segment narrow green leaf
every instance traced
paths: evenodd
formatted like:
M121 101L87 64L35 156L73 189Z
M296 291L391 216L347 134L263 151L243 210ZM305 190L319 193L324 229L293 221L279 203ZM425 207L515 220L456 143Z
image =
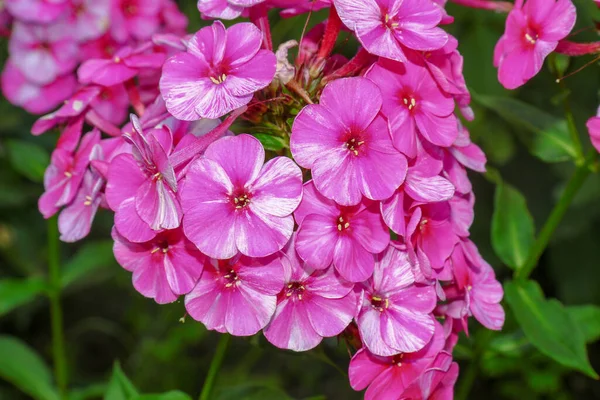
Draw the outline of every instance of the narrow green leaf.
M114 255L112 251L113 241L98 241L86 243L64 267L61 280L63 288L67 286L89 274L105 267L112 267L115 263Z
M501 97L474 95L474 99L480 104L495 112L512 125L524 129L534 136L520 136L525 142L533 155L546 162L562 162L577 158L577 152L569 134L566 120L556 117L519 100L507 97Z
M0 316L5 314L16 308L33 300L38 295L44 292L47 288L46 282L39 278L30 278L26 279L8 279L0 280Z
M104 400L130 400L139 395L138 391L122 370L119 363L115 362L112 375L107 387L107 390L104 396Z
M587 343L591 343L600 339L600 307L595 305L582 305L578 306L571 306L565 307L580 329L586 342Z
M21 390L37 400L59 400L58 393L53 385L51 372L42 359L26 344L16 338L5 336L0 336L0 377L10 382Z
M190 396L180 391L170 391L165 393L159 394L146 394L133 397L132 400L193 400Z
M262 144L266 150L273 151L277 152L282 150L285 148L289 147L288 143L281 137L274 136L261 133L255 133L254 135Z
M526 281L524 282L508 282L505 286L505 292L506 298L516 318L528 339L544 354L563 365L580 371L597 380L598 376L591 366L588 360L584 337L571 315L559 301L552 299L546 300L540 287L535 281Z
M41 147L30 142L19 140L9 140L6 144L11 165L17 171L34 182L43 182L44 173L50 162L50 158L46 151Z
M502 261L511 268L516 269L523 265L534 242L534 224L533 219L527 207L524 196L515 188L499 180L496 189L494 211L492 219L492 227L491 236L493 248Z

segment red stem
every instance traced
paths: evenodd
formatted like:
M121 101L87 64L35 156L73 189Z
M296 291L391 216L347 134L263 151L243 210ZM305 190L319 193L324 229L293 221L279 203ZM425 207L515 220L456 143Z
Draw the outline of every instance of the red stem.
M337 40L340 31L342 26L342 22L334 6L330 7L330 12L323 38L321 42L319 50L317 54L317 59L324 59L328 57L332 52Z
M268 18L268 12L267 8L264 4L260 4L250 8L250 18L253 23L262 31L263 35L263 47L268 50L273 51L273 47L270 26Z
M121 136L121 131L118 127L113 124L109 122L99 115L96 111L92 109L86 113L85 120L91 125L96 127L107 134L116 137Z
M145 107L141 99L139 91L135 83L135 79L131 79L127 81L126 80L125 85L129 99L137 115L140 117L145 113Z
M247 110L248 107L244 106L235 110L217 127L206 134L195 139L195 140L185 147L172 154L170 158L171 165L175 169L189 161L197 155L204 151L210 144L224 135L235 120Z
M509 2L501 1L479 0L450 0L451 2L467 7L481 9L490 10L500 12L504 12L509 13L513 8L513 4ZM517 0L514 5L516 8L518 4L522 3L522 1Z
M596 53L600 52L600 42L583 43L579 43L573 42L566 40L561 40L556 47L555 52L561 54L569 56L579 56Z

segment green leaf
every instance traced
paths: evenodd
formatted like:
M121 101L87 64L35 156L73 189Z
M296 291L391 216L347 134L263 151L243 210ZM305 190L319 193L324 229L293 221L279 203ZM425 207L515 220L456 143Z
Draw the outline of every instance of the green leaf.
M0 336L0 377L8 381L33 398L39 400L59 400L59 396L53 385L51 372L42 359L26 344L16 338L5 336Z
M8 279L0 280L0 316L5 314L16 308L33 300L38 295L42 293L47 289L47 285L42 279L36 278L29 278L27 279Z
M6 143L10 162L14 169L26 177L35 182L43 182L44 173L50 162L50 158L46 151L41 147L26 141L16 140L11 140Z
M289 147L288 143L284 139L280 137L259 133L255 133L254 135L262 144L266 150L274 151L277 152L282 150L285 148Z
M580 329L586 342L587 343L591 343L600 339L600 307L595 305L581 305L579 306L570 306L566 308L569 313Z
M533 155L546 162L562 162L577 158L577 152L570 136L566 120L556 117L519 100L506 97L498 97L478 95L474 95L474 99L480 104L495 112L508 122L515 126L526 130L535 135L522 137Z
M132 398L132 400L193 400L190 396L182 392L178 391L170 391L165 393L159 394L146 394L137 396Z
M499 180L496 189L494 211L492 219L492 229L491 233L492 245L496 253L505 264L514 269L517 269L523 265L534 242L534 224L533 219L527 207L524 196L515 188Z
M122 370L119 363L115 362L112 375L108 385L107 390L104 396L104 400L129 400L139 395L136 388L126 376Z
M508 282L505 286L505 292L506 298L516 318L528 339L544 354L563 365L580 371L597 380L598 376L591 366L587 356L584 337L571 315L559 301L552 299L546 300L540 287L535 281L526 281L524 282Z
M113 241L97 241L86 243L77 253L65 266L62 275L61 282L63 287L67 286L87 275L100 269L106 267L112 267L115 263L114 255L112 251Z

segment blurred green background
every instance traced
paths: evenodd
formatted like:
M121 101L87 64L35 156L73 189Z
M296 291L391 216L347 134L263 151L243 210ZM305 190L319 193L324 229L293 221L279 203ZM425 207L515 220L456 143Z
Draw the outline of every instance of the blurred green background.
M79 244L61 246L64 320L71 388L77 389L72 398L102 398L116 361L139 390L147 394L177 389L197 397L205 377L219 336L190 319L180 322L185 313L182 302L160 306L136 293L131 284L131 275L113 261L110 238L111 214L102 211L89 238ZM555 83L557 74L573 71L590 60L553 57L539 75L518 91L510 92L500 87L492 63L493 47L504 30L504 15L449 5L448 9L457 21L447 29L459 39L459 49L465 57L465 78L474 95L475 122L467 124L472 136L488 155L489 165L500 172L502 178L522 192L538 229L547 217L574 166L571 161L547 163L541 160L532 139L536 122L543 125L548 116L522 109L514 98L563 120L565 100L569 102L584 146L590 148L584 122L595 113L599 103L600 73L597 63L566 79L562 85ZM47 224L37 210L37 199L42 192L41 178L57 136L55 132L34 139L28 131L35 118L1 100L0 105L0 334L16 337L30 345L50 367L52 360L49 302L41 292L48 268ZM529 344L507 307L507 320L504 331L491 334L472 322L470 338L462 337L454 355L462 370L457 387L463 399L600 399L600 383L553 362ZM260 335L248 339L233 338L217 382L216 399L360 399L363 395L352 391L345 376L349 357L345 344L329 338L315 351L301 355L275 349ZM547 297L555 297L567 306L600 304L600 177L596 174L588 177L532 276L540 283ZM472 238L486 259L495 267L500 282L512 275L493 252L490 237L495 185L482 176L472 175L477 202ZM299 38L306 16L281 21L274 13L272 20L275 43ZM596 313L586 323L589 357L593 368L600 371L600 316ZM577 29L592 27L600 15L591 0L579 0ZM29 397L0 379L0 399L25 399ZM190 27L195 30L202 24L192 0L179 2L190 18ZM593 28L576 35L575 41L599 40ZM356 48L356 43L345 42L339 51L350 55ZM309 27L326 18L326 11L313 14ZM6 42L1 55L6 56Z

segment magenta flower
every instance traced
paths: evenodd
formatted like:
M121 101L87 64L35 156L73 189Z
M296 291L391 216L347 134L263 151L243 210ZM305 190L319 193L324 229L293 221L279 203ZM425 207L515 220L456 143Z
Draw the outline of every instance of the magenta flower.
M70 25L73 29L72 33L77 41L82 42L98 38L104 34L109 28L111 21L110 16L112 0L71 0L71 6Z
M505 32L496 45L494 57L494 64L498 69L499 80L506 89L514 89L522 85L532 78L541 70L544 60L556 47L559 41L567 36L573 28L576 18L576 9L571 0L527 0L523 7L516 6L508 15Z
M265 154L261 142L249 135L241 135L234 137L223 137L209 146L202 157L191 164L184 183L181 198L184 214L183 224L186 235L204 253L214 258L221 259L232 258L238 252L251 257L263 257L281 250L290 239L294 226L292 214L299 205L302 195L302 173L290 158L277 157L264 164Z
M277 296L284 286L284 276L281 261L277 258L272 257L268 259L253 259L243 256L237 256L231 260L221 261L214 260L206 265L203 275L195 287L185 298L186 311L195 319L203 323L207 329L239 336L250 336L255 334L267 325L276 310Z
M589 119L586 125L587 126L591 141L596 150L600 153L600 109L599 107L597 116Z
M293 237L288 246L285 257L281 260L284 268L285 278L285 286L278 296L276 310L271 321L264 331L265 337L277 347L297 351L305 351L316 347L324 337L331 337L340 334L351 322L357 312L357 297L353 290L354 285L340 278L333 268L322 271L306 266L296 253Z
M379 212L378 204L369 200L365 200L357 205L349 207L341 206L319 194L312 181L305 185L303 199L295 214L296 222L300 225L296 241L296 250L301 258L314 269L326 269L332 264L344 279L353 282L361 282L371 277L375 263L374 255L382 252L389 245L389 233Z
M452 361L452 355L445 349L437 355L433 361L417 379L405 390L404 395L407 399L450 400L454 399L454 386L457 380L459 368L457 363Z
M203 17L208 18L231 20L240 17L245 9L243 6L237 5L227 0L198 0L197 7Z
M70 97L76 89L77 85L77 81L73 75L65 75L46 85L37 85L29 81L15 64L13 60L9 60L6 64L1 77L3 95L14 105L22 107L27 111L33 114L43 114L50 111Z
M189 42L187 51L175 55L165 62L160 83L160 90L170 113L181 120L197 120L201 118L218 118L250 102L255 92L268 86L274 78L276 69L276 57L272 52L260 49L262 42L262 32L251 23L240 23L226 29L220 21L216 21L212 26L206 27L197 32Z
M358 39L367 51L375 55L403 62L407 61L406 54L407 49L422 51L429 51L441 48L447 43L448 36L441 28L437 27L443 16L441 8L430 0L332 0L341 19L347 27L354 31Z
M44 182L45 192L40 198L38 204L39 210L46 219L55 214L61 207L67 205L73 201L82 182L88 166L90 162L90 156L95 145L100 142L100 131L94 130L84 136L77 151L73 155L73 152L59 147L55 149L52 155L51 164L46 170L44 177Z
M72 71L76 66L78 59L78 52L77 45L74 39L69 33L68 26L63 23L54 24L46 26L42 25L33 25L17 22L13 26L9 45L9 49L14 65L18 67L27 79L31 82L38 85L48 85L59 77Z
M424 373L433 366L435 359L444 348L444 337L442 325L432 321L432 336L428 344L416 352L398 354L392 357L383 357L375 355L366 348L361 349L353 356L349 366L349 381L354 390L363 390L368 387L365 396L365 400L384 400L414 398L430 399L432 397L407 397L405 392L422 377Z
M443 93L429 72L425 67L411 62L399 63L388 61L380 61L369 70L366 77L378 85L385 99L382 109L383 114L389 119L394 145L397 149L411 158L416 157L418 135L436 146L447 147L451 146L457 138L458 132L458 122L453 113L455 105L453 100L450 96Z
M113 250L117 262L125 269L133 273L132 280L134 288L146 297L153 298L159 305L173 302L181 295L189 293L195 286L202 274L206 258L185 237L180 229L165 231L159 234L150 241L142 243L134 243L128 241L113 227L112 236L115 242Z
M160 24L160 11L164 0L114 0L111 15L111 34L117 41L122 43L132 38L142 41L150 38L152 34L157 32Z
M430 342L435 330L435 320L431 314L436 305L437 296L433 287L415 284L415 279L407 253L390 246L386 251L377 257L373 277L363 284L363 303L356 320L364 344L372 353L381 356L392 356L401 353L414 352L422 349Z
M406 174L407 162L404 156L394 149L391 142L387 121L379 114L383 102L380 90L366 78L347 78L333 81L325 87L320 100L320 105L308 105L297 116L293 125L290 146L294 158L302 167L311 169L313 179L316 187L324 196L342 205L349 206L359 204L363 196L373 200L382 200L389 197L402 183Z
M112 161L108 172L106 192L108 205L115 211L115 225L120 234L129 240L135 242L144 242L150 240L156 235L156 231L163 229L174 229L179 227L182 215L181 209L176 194L178 188L174 171L168 159L172 146L172 138L169 130L165 128L151 130L145 135L136 116L132 114L133 131L125 136L132 145L132 153L120 154Z
M35 23L45 24L53 22L66 12L70 1L64 0L7 0L4 4L12 16L21 21Z

